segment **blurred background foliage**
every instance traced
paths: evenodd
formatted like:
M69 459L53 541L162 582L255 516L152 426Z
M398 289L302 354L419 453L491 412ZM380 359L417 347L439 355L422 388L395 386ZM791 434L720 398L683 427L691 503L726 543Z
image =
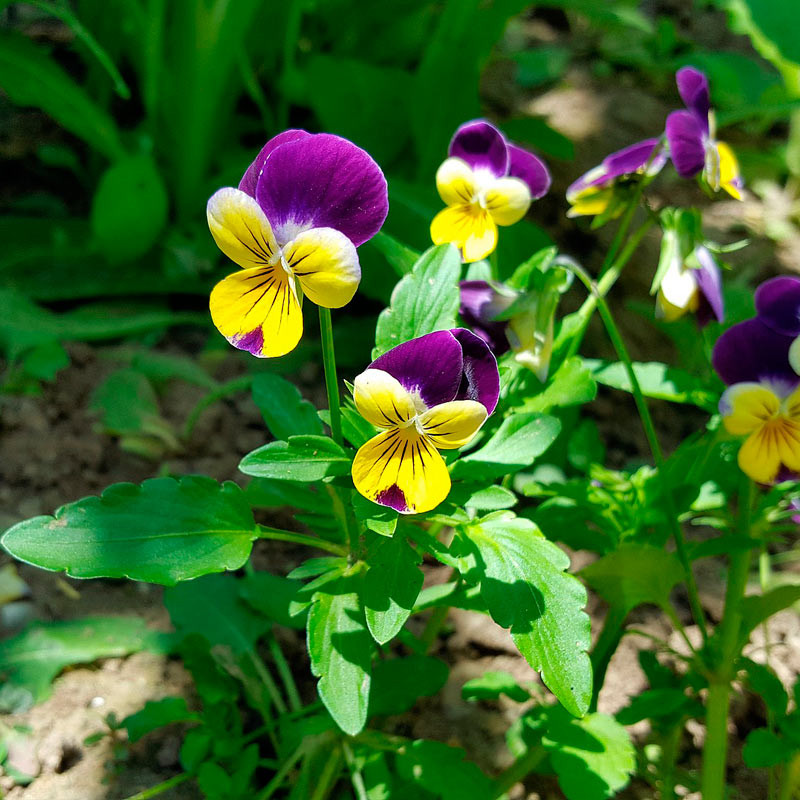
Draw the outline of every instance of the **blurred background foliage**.
M521 99L568 80L573 63L581 62L597 80L613 83L635 72L638 83L670 97L675 69L690 62L709 73L720 125L732 124L755 136L778 131L767 148L759 138L739 149L747 178L761 177L789 191L789 211L773 225L779 237L797 219L794 180L800 171L800 53L792 4L783 0L699 0L674 3L585 0L554 0L533 6L525 0L393 0L389 3L355 3L351 0L40 0L0 4L0 139L3 179L0 194L0 344L8 364L2 381L6 391L34 391L69 362L64 341L124 339L152 345L173 325L209 326L205 299L215 280L229 270L206 231L205 199L221 185L234 185L264 141L288 126L343 134L373 154L389 178L391 210L383 235L361 249L364 296L353 313L373 315L387 299L397 277L384 256L398 241L422 250L428 243L428 225L439 206L432 177L456 126L482 114L498 119L509 136L577 176L573 143L541 116L529 113ZM530 220L503 231L498 257L508 270L551 239L547 231ZM686 34L686 19L724 12L738 44L732 48L703 47ZM359 364L367 354L357 319L343 314L337 323L341 361ZM280 369L291 369L309 356L312 336ZM547 36L531 35L538 21L547 23ZM209 348L223 350L221 337L209 336ZM551 215L563 216L563 204L554 199Z

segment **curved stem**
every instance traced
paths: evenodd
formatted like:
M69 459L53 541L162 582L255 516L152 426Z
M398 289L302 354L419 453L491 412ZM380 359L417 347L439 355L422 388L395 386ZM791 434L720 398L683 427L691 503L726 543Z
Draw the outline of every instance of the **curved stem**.
M256 534L258 538L262 538L296 543L327 551L336 555L344 556L348 553L341 545L313 536L305 534L274 529L264 526L258 526Z
M228 396L236 394L249 388L252 384L253 379L252 375L246 375L227 382L214 389L207 394L198 402L190 413L185 423L182 435L185 440L189 439L198 420L203 411L215 402Z
M330 309L319 307L319 314L322 349L326 388L330 415L330 425L332 438L339 445L343 444L341 425L340 399L336 368L331 315Z
M126 800L148 800L184 782L193 776L187 773L182 773L134 795L127 798Z

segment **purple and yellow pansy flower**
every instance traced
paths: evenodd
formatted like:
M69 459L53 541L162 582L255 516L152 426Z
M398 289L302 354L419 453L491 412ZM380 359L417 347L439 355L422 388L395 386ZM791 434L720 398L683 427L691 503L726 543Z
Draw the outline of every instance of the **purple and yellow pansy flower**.
M509 226L522 219L533 201L543 196L550 186L551 178L546 166L538 157L507 141L499 130L485 120L476 120L460 126L450 143L448 157L440 166L436 175L437 191L447 207L436 215L431 225L430 233L434 244L452 243L460 249L464 262L480 261L496 249L498 237L497 226Z
M729 145L716 139L714 115L710 107L708 80L704 73L692 67L684 67L677 71L676 80L680 95L687 109L673 112L667 118L665 131L671 158L679 175L687 179L701 174L704 181L714 191L723 190L736 199L742 200L743 182L736 157Z
M667 321L674 321L690 312L694 312L698 325L702 328L714 318L721 323L724 319L724 304L721 271L712 253L703 245L697 245L686 260L681 257L677 248L662 278L656 298L656 315Z
M288 130L268 141L245 173L238 188L222 188L208 200L207 215L210 231L221 251L243 269L219 282L211 292L210 307L213 323L232 345L259 357L282 356L296 347L304 330L301 303L303 295L324 308L341 308L351 300L360 282L361 272L356 248L378 232L388 213L387 185L381 169L368 154L344 138L328 134L310 134L301 130Z
M436 507L448 496L451 484L447 465L438 450L461 448L472 439L495 408L499 397L499 374L496 360L483 340L469 331L459 328L428 334L401 344L376 359L354 380L354 400L360 415L382 431L359 448L352 466L352 476L356 490L371 501L394 509L403 514L423 513Z
M800 278L784 276L768 280L758 288L755 297L757 316L732 327L721 336L714 347L712 360L714 368L728 386L720 401L720 410L725 428L729 433L746 438L739 452L738 461L740 468L756 482L764 484L800 476Z
M568 217L605 214L610 208L617 197L619 187L641 176L654 176L661 170L668 160L660 138L652 138L634 144L613 153L608 156L597 166L585 173L568 187L566 197L571 207L567 214ZM620 204L618 212L623 210Z

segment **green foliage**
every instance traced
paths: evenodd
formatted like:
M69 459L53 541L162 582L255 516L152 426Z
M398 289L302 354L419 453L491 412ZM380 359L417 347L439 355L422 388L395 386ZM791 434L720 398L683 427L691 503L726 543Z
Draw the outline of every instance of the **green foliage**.
M157 729L170 724L182 722L197 722L200 718L198 714L189 711L185 698L181 697L166 697L160 700L147 702L141 710L130 715L120 722L120 727L125 728L130 742L135 742Z
M288 442L282 441L271 442L245 456L239 466L243 473L257 477L279 480L309 482L322 480L323 478L348 474L350 470L351 458L344 449L327 437L314 435L289 436Z
M298 389L291 383L280 376L273 373L262 372L253 377L252 390L253 400L261 413L267 426L274 437L279 440L286 440L291 436L297 434L322 435L323 431L316 409L311 403L303 399Z
M249 555L257 530L250 509L239 487L232 483L220 484L210 478L195 476L176 480L169 478L151 479L140 485L116 484L105 490L101 497L88 497L60 508L53 517L41 516L19 523L2 536L3 547L18 559L49 570L62 571L73 577L124 577L167 585L206 574L241 567Z
M517 702L525 702L530 699L530 693L520 686L510 673L499 671L489 671L480 677L469 680L462 687L462 697L467 700L495 700L504 695Z
M446 663L428 656L414 655L403 658L395 658L378 661L373 670L369 704L369 716L400 714L412 708L420 697L434 696L446 683L449 672Z
M443 800L459 800L468 797L472 800L489 800L492 791L490 781L475 764L465 760L464 750L438 742L423 740L416 740L400 748L396 757L396 767L399 777L432 793L434 797Z

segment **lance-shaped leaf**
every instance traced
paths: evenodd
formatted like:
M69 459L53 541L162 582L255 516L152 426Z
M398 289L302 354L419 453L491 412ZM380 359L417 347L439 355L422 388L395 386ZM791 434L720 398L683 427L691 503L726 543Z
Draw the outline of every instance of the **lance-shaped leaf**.
M250 508L240 488L231 482L221 484L207 477L189 476L180 479L162 478L148 480L140 485L122 483L109 486L100 497L92 496L61 507L53 516L40 516L17 524L2 536L2 546L15 557L45 569L65 572L72 577L83 578L107 577L131 579L169 585L209 573L240 568L248 558L257 530Z
M535 524L526 519L518 518L511 512L498 512L461 528L473 552L475 565L466 573L467 580L480 583L482 596L493 619L500 625L509 629L517 647L532 667L540 672L545 683L570 713L581 716L588 709L592 687L592 671L587 651L590 643L590 620L583 610L587 600L585 589L575 577L565 572L570 563L567 555L543 536Z
M372 354L374 359L399 344L431 332L455 328L460 296L458 283L461 271L461 260L457 250L451 244L433 246L425 252L415 264L412 271L399 282L392 293L390 306L379 315L376 330L376 344Z
M302 434L318 435L323 433L322 424L313 405L302 397L298 389L286 379L274 373L259 373L253 377L252 392L253 400L259 409L269 430L276 439L284 440L293 435Z
M343 448L328 437L311 435L290 436L288 441L271 442L251 452L242 459L239 469L246 474L258 477L309 482L321 480L326 477L345 475L349 473L352 459Z
M342 730L350 735L357 735L363 728L367 719L371 679L372 638L367 629L357 589L357 576L349 576L326 584L323 590L316 592L309 614L307 633L312 673L319 678L318 693L328 711Z

